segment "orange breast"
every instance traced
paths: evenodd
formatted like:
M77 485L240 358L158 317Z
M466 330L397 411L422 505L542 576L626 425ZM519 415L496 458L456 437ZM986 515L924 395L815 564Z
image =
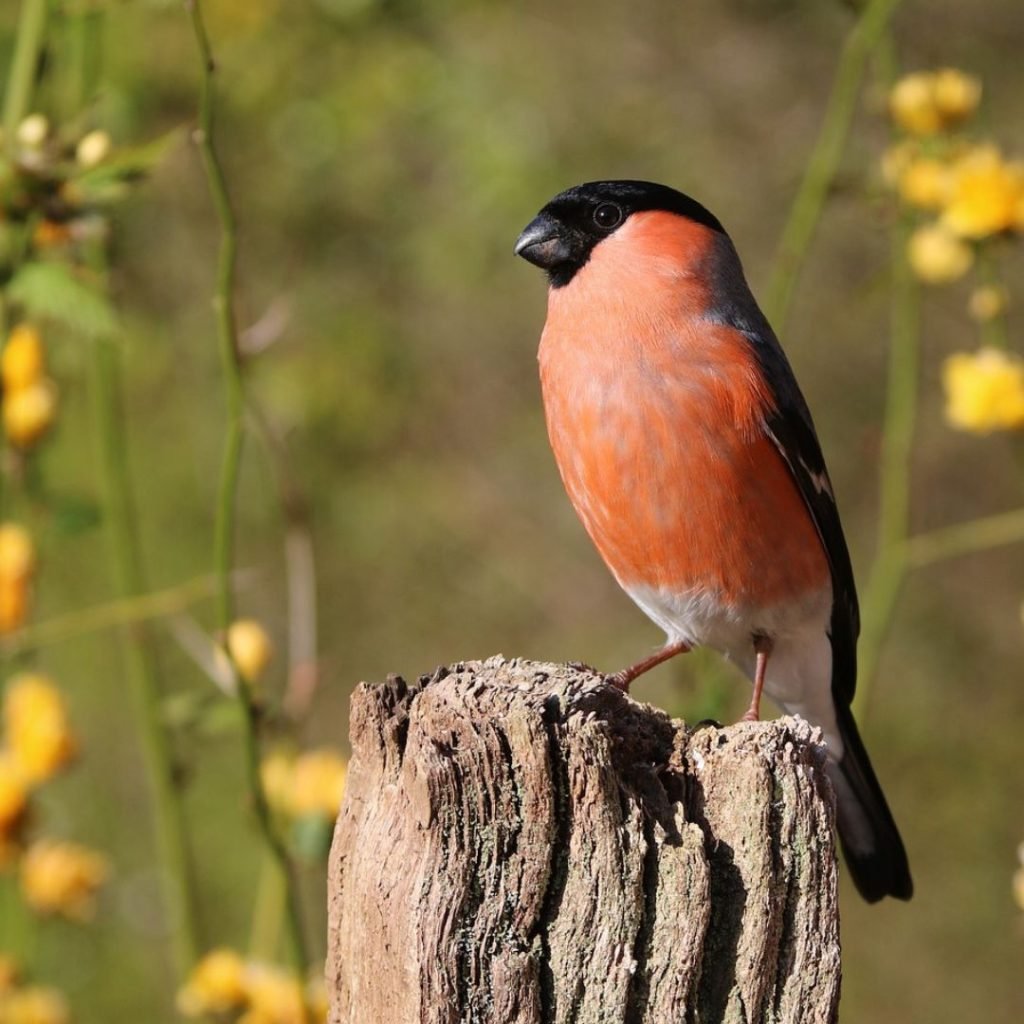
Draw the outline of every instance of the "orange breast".
M639 584L680 592L696 588L712 591L727 605L767 606L819 589L829 579L828 565L815 527L784 461L760 425L771 400L762 387L748 342L734 331L704 317L707 300L699 275L676 274L667 260L664 273L651 273L651 262L638 257L638 246L650 245L654 256L665 252L664 223L643 224L617 248L610 245L623 231L605 241L568 287L552 291L540 355L542 388L551 445L572 503L607 564L623 586ZM671 217L673 230L704 231L701 227Z

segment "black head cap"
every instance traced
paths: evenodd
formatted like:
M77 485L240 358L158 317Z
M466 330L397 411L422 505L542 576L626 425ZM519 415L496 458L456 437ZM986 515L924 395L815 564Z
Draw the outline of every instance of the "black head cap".
M522 232L515 247L515 254L546 270L553 287L565 286L588 260L594 247L602 240L612 234L635 212L654 210L675 213L724 234L724 230L716 217L695 200L667 186L643 181L621 180L584 183L562 192L549 202Z

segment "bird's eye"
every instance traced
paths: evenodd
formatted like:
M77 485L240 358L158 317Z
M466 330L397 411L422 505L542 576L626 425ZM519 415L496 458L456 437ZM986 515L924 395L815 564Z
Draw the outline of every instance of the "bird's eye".
M593 219L596 225L604 230L609 230L618 226L623 221L623 212L619 206L611 203L604 203L597 206L593 213Z

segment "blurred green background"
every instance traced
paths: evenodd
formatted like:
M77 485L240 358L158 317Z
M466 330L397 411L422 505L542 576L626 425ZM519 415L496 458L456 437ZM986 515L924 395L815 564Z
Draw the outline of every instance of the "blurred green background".
M474 0L211 0L205 5L218 62L219 143L241 223L240 322L281 321L272 345L248 362L249 386L289 446L289 466L309 505L316 555L321 677L307 743L344 743L349 693L357 682L497 653L621 668L661 642L602 566L565 498L545 438L534 359L546 301L540 275L510 254L518 231L554 192L584 179L641 176L693 193L721 217L741 252L756 295L764 290L782 226L814 140L854 5L808 0L654 0L508 4ZM911 904L864 905L843 877L844 1021L1017 1022L1024 1016L1024 922L1009 888L1024 827L1022 754L1024 548L962 558L912 576L897 610L863 731L909 849L918 892ZM116 218L114 289L123 312L130 448L151 586L164 588L209 572L224 415L210 301L218 230L195 149L186 134ZM46 827L108 850L116 868L95 927L44 924L36 940L38 975L68 991L80 1020L171 1020L174 981L167 963L139 750L113 635L102 631L46 646L37 662L64 685L84 747L82 766L45 791ZM874 550L881 415L887 350L890 205L878 185L877 160L888 138L880 76L872 73L783 341L815 413L862 585ZM913 475L913 527L924 530L1021 504L1024 448L1010 437L977 440L944 425L938 368L945 353L977 344L961 286L925 296L922 399ZM120 143L138 143L195 120L198 58L181 4L153 0L106 5L102 87L94 119ZM208 945L244 941L258 868L258 844L245 812L237 734L229 728L179 736ZM905 2L893 23L902 68L954 65L984 76L984 124L1011 149L1024 153L1024 7L1016 0ZM240 504L238 564L256 570L240 594L241 610L265 621L282 653L287 645L282 518L272 464L256 441L247 447ZM72 337L53 337L50 356L63 398L58 430L39 456L48 490L62 501L96 497L85 349ZM108 599L113 592L101 530L64 531L48 520L35 619L40 621ZM687 718L735 718L748 701L747 685L710 657L680 658L639 681L633 694ZM162 667L174 692L210 687L166 629L159 632ZM323 923L320 870L305 878L318 946ZM19 5L2 5L5 55ZM211 605L196 605L198 621L213 625ZM1024 319L1010 312L1018 351Z

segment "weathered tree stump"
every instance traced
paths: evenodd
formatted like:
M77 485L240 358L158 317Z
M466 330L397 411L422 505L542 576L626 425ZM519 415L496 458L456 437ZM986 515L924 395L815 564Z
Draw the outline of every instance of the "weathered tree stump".
M817 733L799 719L687 730L682 723L623 695L587 669L497 658L445 668L409 687L400 679L357 689L351 704L352 761L330 862L328 982L332 1024L671 1024L678 1022L832 1022L836 1017L840 972L832 797L822 766L823 752Z

